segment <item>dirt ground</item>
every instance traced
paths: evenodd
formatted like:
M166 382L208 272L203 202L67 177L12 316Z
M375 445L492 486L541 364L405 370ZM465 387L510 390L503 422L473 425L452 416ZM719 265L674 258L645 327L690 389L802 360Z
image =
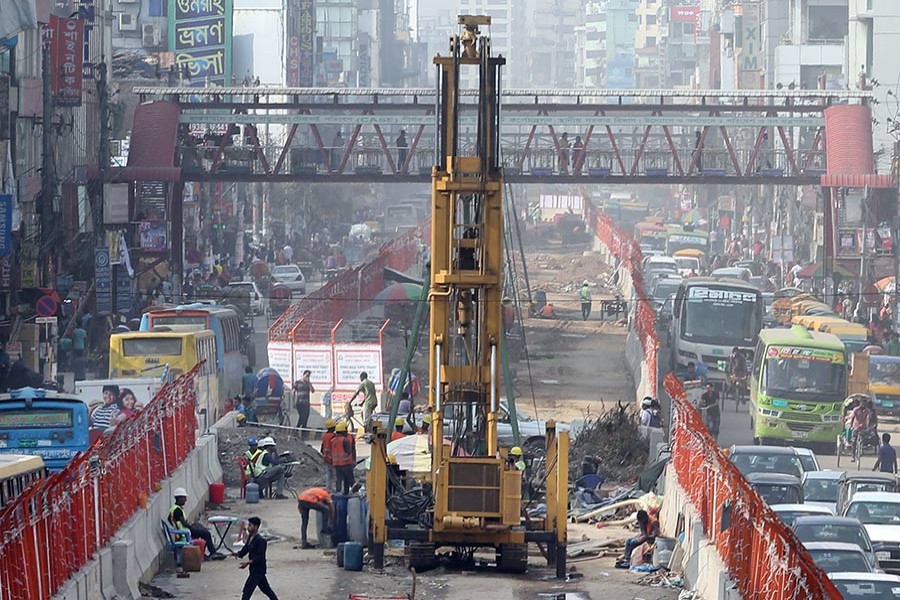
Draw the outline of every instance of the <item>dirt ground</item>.
M289 485L297 490L324 483L324 464L317 450L321 442L313 441L311 446L295 436L291 437L285 432L263 427L241 427L243 428L219 429L218 446L219 457L223 470L223 480L227 487L236 487L240 485L240 471L235 457L243 454L247 449L247 438L252 437L259 439L270 436L276 441L276 449L278 453L290 450L300 464L295 467Z
M527 343L534 391L534 402L523 352L517 352L518 363L514 365L519 402L518 406L531 413L537 408L539 418L569 421L583 418L585 410L598 409L600 404L610 404L620 400L634 402L634 386L628 375L624 354L626 327L610 318L600 319L599 300L613 298L613 290L605 285L611 276L609 268L583 245L545 246L526 251L532 291L546 291L548 302L553 303L558 320L527 318L525 322L525 339ZM593 309L588 321L583 321L578 293L584 280L588 281L592 291Z

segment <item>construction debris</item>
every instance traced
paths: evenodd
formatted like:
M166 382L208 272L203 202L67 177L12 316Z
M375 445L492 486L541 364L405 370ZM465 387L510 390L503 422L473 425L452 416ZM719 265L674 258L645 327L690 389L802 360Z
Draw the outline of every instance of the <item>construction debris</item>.
M607 409L595 416L586 414L584 427L579 431L570 448L570 475L572 480L577 480L583 474L580 470L585 457L593 458L597 468L597 473L609 481L625 482L634 480L644 469L649 451L649 442L640 434L638 416L632 408L620 401L617 406Z
M240 428L219 429L217 439L219 455L223 470L223 481L227 487L239 487L241 482L241 474L236 458L247 450L247 439L252 436L259 439L272 435L277 443L276 452L291 451L299 464L294 468L290 483L295 490L324 484L324 463L318 451L308 444L295 436L290 436L276 430L268 430L264 427L243 427Z

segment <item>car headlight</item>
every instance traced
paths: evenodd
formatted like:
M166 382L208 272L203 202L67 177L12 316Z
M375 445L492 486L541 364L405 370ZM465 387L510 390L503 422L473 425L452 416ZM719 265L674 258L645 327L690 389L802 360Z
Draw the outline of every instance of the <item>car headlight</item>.
M879 551L875 553L877 561L878 560L890 560L891 556L891 555L890 551Z

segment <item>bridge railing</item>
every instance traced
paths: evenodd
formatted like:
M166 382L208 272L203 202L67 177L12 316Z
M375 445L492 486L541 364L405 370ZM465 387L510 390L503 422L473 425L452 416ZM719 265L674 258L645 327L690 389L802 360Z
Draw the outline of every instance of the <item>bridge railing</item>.
M0 600L48 600L110 541L116 533L146 502L147 498L158 490L158 484L179 467L196 444L196 394L194 383L198 366L175 381L164 386L146 407L99 440L84 454L74 460L62 471L38 483L5 507L0 515Z
M713 543L731 578L736 582L742 598L810 598L840 600L842 596L824 572L818 568L804 546L754 490L708 433L700 413L688 400L681 384L672 373L665 378L664 387L672 402L671 458L679 484L686 492L699 515L705 535Z

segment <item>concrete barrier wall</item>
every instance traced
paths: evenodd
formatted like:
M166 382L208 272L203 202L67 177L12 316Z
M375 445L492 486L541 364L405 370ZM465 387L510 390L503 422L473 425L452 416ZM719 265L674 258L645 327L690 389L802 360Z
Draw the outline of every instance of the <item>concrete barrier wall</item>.
M660 515L661 532L666 537L677 538L683 531L685 539L681 545L683 551L681 564L675 567L675 571L682 568L686 584L684 588L694 590L703 600L740 600L740 596L728 574L726 568L715 547L704 533L702 523L696 510L689 500L685 491L680 485L671 464L666 469L665 490Z
M166 519L173 500L172 491L178 487L184 487L189 495L185 508L192 521L203 509L208 496L209 485L222 479L222 469L219 463L215 430L220 427L235 426L234 417L230 414L221 419L207 434L199 437L195 448L170 478L161 482L159 491L148 498L147 509L135 514L118 532L110 546L104 549L55 595L56 600L135 600L140 597L137 585L139 581L149 581L159 569L161 559L166 559L166 548L160 521Z

